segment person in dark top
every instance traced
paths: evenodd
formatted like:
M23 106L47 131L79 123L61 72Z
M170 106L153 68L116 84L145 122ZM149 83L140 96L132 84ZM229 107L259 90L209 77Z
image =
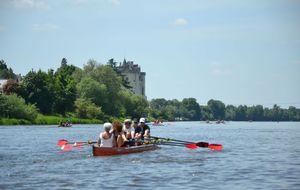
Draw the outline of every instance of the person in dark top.
M139 123L140 123L141 131L141 138L142 140L150 138L150 128L149 126L145 124L145 118L140 118Z

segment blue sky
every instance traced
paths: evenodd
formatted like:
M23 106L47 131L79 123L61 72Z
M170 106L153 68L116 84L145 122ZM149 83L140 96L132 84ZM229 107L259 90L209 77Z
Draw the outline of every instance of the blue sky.
M106 63L111 57L120 62L125 58L139 64L146 73L146 94L149 99L157 98L176 99L180 100L190 97L196 98L201 105L205 105L209 99L218 99L226 104L241 105L255 105L259 104L270 107L276 103L284 108L290 105L300 107L300 1L294 0L253 0L249 1L233 0L137 0L0 0L0 59L4 59L8 65L17 73L24 75L32 69L36 70L41 69L45 71L51 68L55 69L59 67L62 58L66 57L69 63L82 68L89 59L93 59L101 63Z

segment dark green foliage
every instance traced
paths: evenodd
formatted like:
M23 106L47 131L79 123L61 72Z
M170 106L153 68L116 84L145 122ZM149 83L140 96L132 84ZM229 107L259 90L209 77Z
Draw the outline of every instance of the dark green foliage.
M52 86L53 81L51 79L48 74L40 70L38 72L32 71L29 72L24 78L20 86L21 89L19 91L20 95L25 99L27 103L34 104L35 104L40 111L40 112L44 114L48 114L52 112L54 93Z
M0 93L0 118L7 118L24 119L32 121L36 118L38 113L36 108L35 106L30 104L26 104L24 99L20 97L19 98L16 94L6 95L1 95Z
M186 111L184 115L184 117L188 119L188 120L197 121L195 120L200 120L201 118L201 113L200 106L197 102L195 98L186 98L182 100L182 103L183 107Z
M155 119L178 120L219 120L242 121L300 121L300 110L292 106L287 109L283 109L276 105L274 105L272 109L267 108L263 108L262 104L250 107L243 105L236 107L232 105L229 105L225 107L224 103L218 100L209 100L207 106L199 106L194 98L183 99L183 101L174 100L170 101L161 98L159 99L154 99L150 101L150 108L149 113L150 117Z
M212 99L208 101L207 105L208 109L212 115L214 119L219 120L224 120L225 118L225 104L222 102L218 100L214 100Z
M0 60L0 79L15 79L16 77L16 76L11 68L8 68L5 61L4 60Z
M138 118L147 116L148 110L147 111L148 105L148 101L142 96L133 95L132 92L128 91L121 91L120 94L121 101L124 107L125 112L124 116L134 118Z
M195 121L201 119L201 111L200 106L196 101L196 99L192 98L187 98L180 102L178 100L174 100L168 101L162 98L158 99L154 99L150 101L150 108L149 112L151 117L157 119L164 119L173 121L174 120L191 120Z
M85 99L80 98L75 101L75 113L78 118L96 119L103 119L104 115L105 114L101 111L101 107L96 106L96 105L89 100L85 100Z
M76 67L72 65L67 65L67 59L63 58L61 63L61 67L56 70L55 74L53 70L49 70L48 75L50 83L48 83L48 86L52 94L51 104L52 112L57 113L64 115L65 115L66 112L70 112L74 111L74 103L76 99L76 85L75 81L73 77L73 74L76 69Z

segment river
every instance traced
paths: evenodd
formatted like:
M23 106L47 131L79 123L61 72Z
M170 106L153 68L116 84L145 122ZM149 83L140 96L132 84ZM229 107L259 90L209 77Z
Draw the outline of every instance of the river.
M300 122L228 122L224 124L208 124L204 122L172 122L162 126L151 126L151 133L155 136L166 137L196 142L201 141L206 141L210 143L218 143L223 145L224 150L219 152L204 148L200 148L192 150L184 147L163 146L157 150L141 153L107 157L93 157L90 145L79 148L75 148L70 151L61 151L56 145L57 140L66 138L70 141L95 140L102 129L100 125L75 125L70 128L58 128L54 126L0 126L0 166L1 170L0 177L0 189L140 189L247 189L268 189L272 190L281 189L300 189Z

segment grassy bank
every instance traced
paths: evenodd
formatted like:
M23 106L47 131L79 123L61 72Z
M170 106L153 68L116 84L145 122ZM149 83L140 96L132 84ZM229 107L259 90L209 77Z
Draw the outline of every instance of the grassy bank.
M0 118L0 125L58 125L61 121L64 122L68 120L72 122L74 124L95 124L104 123L100 120L94 119L83 119L72 117L53 116L38 115L38 117L33 121L26 120L22 119L6 118Z

